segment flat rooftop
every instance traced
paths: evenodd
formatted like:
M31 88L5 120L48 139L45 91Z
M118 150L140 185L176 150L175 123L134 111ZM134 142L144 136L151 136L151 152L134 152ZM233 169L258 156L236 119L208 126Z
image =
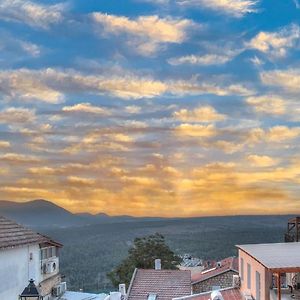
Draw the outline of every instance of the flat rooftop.
M267 268L270 269L285 269L300 268L300 243L294 242L292 243L281 243L259 244L237 245L237 247L255 259Z
M95 294L79 292L66 291L61 298L58 299L63 300L104 300L107 296L107 294Z

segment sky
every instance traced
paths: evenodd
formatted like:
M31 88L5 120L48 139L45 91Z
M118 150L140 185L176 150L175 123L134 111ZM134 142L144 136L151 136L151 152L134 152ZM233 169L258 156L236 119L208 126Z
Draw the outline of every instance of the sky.
M300 21L300 3L296 0L92 0L48 1L0 0L0 199L20 202L40 198L49 200L73 212L107 213L113 215L182 217L215 215L300 213Z

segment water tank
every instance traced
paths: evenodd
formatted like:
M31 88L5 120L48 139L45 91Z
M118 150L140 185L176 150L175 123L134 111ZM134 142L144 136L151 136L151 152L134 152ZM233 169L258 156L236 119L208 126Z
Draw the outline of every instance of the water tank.
M119 292L110 292L109 299L110 300L120 300L121 298L121 293Z
M155 259L155 270L161 270L161 259Z

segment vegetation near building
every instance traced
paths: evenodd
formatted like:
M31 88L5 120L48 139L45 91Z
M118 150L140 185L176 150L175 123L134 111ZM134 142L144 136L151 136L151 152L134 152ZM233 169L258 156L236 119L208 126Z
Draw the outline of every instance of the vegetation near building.
M112 283L116 286L121 283L124 283L128 286L135 268L144 269L153 269L155 259L161 259L162 269L176 270L181 261L180 257L174 254L174 253L165 242L164 236L158 233L147 236L140 238L136 238L133 245L128 252L128 257L123 260L112 272L108 273L108 277L111 279Z

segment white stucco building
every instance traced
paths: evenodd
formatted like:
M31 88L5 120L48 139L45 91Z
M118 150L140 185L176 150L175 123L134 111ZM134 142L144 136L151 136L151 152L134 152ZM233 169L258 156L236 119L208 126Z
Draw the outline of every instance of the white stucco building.
M49 300L56 299L56 295L62 294L65 289L65 283L61 283L61 277L59 271L59 250L62 246L61 244L52 240L48 237L34 232L12 221L0 216L0 299L11 300L17 300L19 296L27 285L30 279L33 279L40 293L44 300Z

